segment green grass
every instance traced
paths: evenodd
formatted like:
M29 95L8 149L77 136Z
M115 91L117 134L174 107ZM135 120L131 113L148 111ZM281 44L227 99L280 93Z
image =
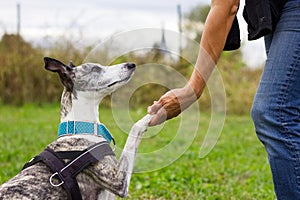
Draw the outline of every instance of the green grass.
M199 158L199 151L206 133L210 115L200 113L200 123L194 123L191 118L192 125L185 125L183 131L178 132L180 118L170 121L163 126L151 128L145 133L145 137L141 143L135 169L136 173L132 177L128 199L206 199L210 200L221 199L265 199L275 199L267 157L263 147L256 137L250 117L230 115L226 117L226 121L217 143L211 152L204 158ZM31 106L20 107L0 106L0 182L5 182L19 172L26 161L42 151L47 144L56 139L57 128L59 121L59 105ZM116 125L114 115L127 117L120 111L113 114L107 109L100 109L100 119L110 130L115 137L118 145L117 154L119 154L132 124L125 120ZM142 110L136 110L129 113L135 122L146 113ZM193 129L194 125L199 127L195 136Z

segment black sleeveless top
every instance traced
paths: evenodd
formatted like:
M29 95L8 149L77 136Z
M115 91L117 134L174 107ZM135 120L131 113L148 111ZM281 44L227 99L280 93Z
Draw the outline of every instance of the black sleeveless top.
M275 30L278 21L281 15L282 10L286 1L287 0L247 0L243 12L243 16L248 25L248 40L255 40L261 37L271 33ZM236 17L227 38L224 50L234 50L240 48L240 33L237 19Z

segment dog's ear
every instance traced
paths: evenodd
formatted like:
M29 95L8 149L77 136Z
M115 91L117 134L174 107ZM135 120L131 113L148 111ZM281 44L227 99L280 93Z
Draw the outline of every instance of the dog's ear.
M55 59L47 57L44 58L45 65L45 69L53 72L57 72L59 74L62 84L66 87L67 91L73 92L73 83L72 78L74 75L74 73L72 67L68 66L61 62Z
M63 63L55 59L47 57L44 57L45 66L45 70L46 69L50 71L55 72L67 73L71 71L72 71L72 67L74 66L73 64L71 67L66 65Z

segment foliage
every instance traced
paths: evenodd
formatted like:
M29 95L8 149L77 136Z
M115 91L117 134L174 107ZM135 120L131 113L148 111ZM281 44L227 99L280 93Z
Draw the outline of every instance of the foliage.
M19 36L13 35L4 35L0 43L0 88L1 94L0 101L5 104L20 105L28 103L45 103L58 102L61 94L62 87L56 74L47 72L43 68L43 56L52 56L66 63L71 59L76 64L81 63L84 56L88 48L82 51L78 50L67 41L62 45L57 44L47 50L37 47L33 47ZM218 69L222 75L227 95L227 105L229 112L242 114L249 112L254 94L260 77L261 69L257 70L252 70L245 67L241 60L240 50L232 52L224 52L218 63ZM147 52L137 53L137 52L124 55L114 60L113 64L125 62L134 62L139 66L145 65L149 66L149 70L147 74L140 75L139 80L149 76L156 76L156 73L151 71L151 65L159 63L161 65L171 66L178 72L187 78L189 77L193 69L193 65L181 57L180 60L170 60L166 61L159 50L155 49ZM155 84L149 84L141 87L135 92L130 104L132 108L150 105L153 101L157 99L169 89L165 87ZM209 108L210 100L207 92L201 97L200 101L204 108ZM106 106L110 106L109 98L106 98L104 102ZM184 55L194 50L184 49ZM169 77L171 81L173 77Z
M206 113L201 113L201 120L199 124L198 132L194 141L189 132L183 132L178 134L184 134L194 142L191 145L180 158L173 163L162 169L143 173L137 173L133 175L131 182L128 199L216 199L275 199L273 191L272 180L270 171L265 151L263 147L254 134L254 129L249 116L244 116L228 115L223 129L222 134L213 150L205 158L199 159L199 150L202 144L205 133L209 123L210 115ZM53 105L45 105L42 107L29 105L19 108L8 106L4 106L0 107L0 136L1 140L0 153L0 184L8 180L20 171L24 163L42 151L48 143L56 139L57 129L59 121L59 104ZM151 132L154 128L149 129L140 145L139 152L152 151L156 149L170 140L175 136L180 119L178 118L168 122L158 134L152 137L148 137ZM128 135L120 130L116 123L112 113L109 109L101 108L100 111L101 120L108 128L115 137L118 145L121 149ZM136 110L131 112L132 117L136 120L141 118L145 113L145 111ZM141 163L141 164L150 166L154 163ZM160 159L160 156L154 159ZM137 164L135 168L140 167Z
M193 7L189 12L185 13L184 28L184 32L195 40L195 41L200 42L200 41L202 34L202 29L208 15L210 8L210 6L209 5L205 6L201 5L196 5L198 6Z
M218 64L218 68L221 74L223 79L226 92L226 96L227 112L230 113L241 114L245 114L250 113L250 109L252 105L252 103L260 78L262 72L261 68L256 69L252 69L248 68L241 62L240 55L240 51L234 51L232 52L224 52Z
M35 98L32 92L35 86L38 85L43 89L44 85L43 79L39 78L42 69L35 66L41 65L41 62L35 58L43 57L38 50L33 48L30 44L24 41L21 36L17 35L12 35L4 34L0 43L0 61L1 65L0 72L0 80L1 100L5 103L19 104L23 103L23 99L27 99L27 101L31 101ZM42 100L44 90L41 90L40 91Z
M77 60L83 57L77 49L72 46L70 42L64 41L56 44L46 50L40 47L34 47L23 39L20 35L14 35L4 34L0 42L0 90L1 94L0 98L0 102L7 104L20 105L27 103L37 103L54 102L58 100L57 96L61 94L62 87L56 76L45 71L43 67L43 56L51 56L61 60L62 61L66 62L70 61L65 59L73 58L74 62L80 62Z
M205 6L204 6L200 4L194 7L187 13L186 14L186 18L190 20L191 21L199 21L203 23L205 22L209 12L210 8L210 6L209 5Z
M58 98L61 94L62 88L57 75L47 72L43 68L43 57L48 56L53 57L67 64L71 60L77 65L81 64L86 56L90 53L92 47L78 47L66 38L60 38L50 46L44 47L35 47L30 43L26 41L19 35L14 35L4 34L0 42L0 103L14 105L23 105L29 103L45 104L49 103L58 102ZM249 112L251 104L261 73L261 69L253 70L246 68L241 60L241 53L239 50L232 52L224 52L219 61L217 66L222 76L226 91L227 108L230 113L244 114ZM192 57L198 50L186 45L182 51L182 55L179 59L165 58L167 53L159 49L159 44L153 44L153 48L149 50L134 51L113 60L112 63L101 63L104 64L115 64L125 62L134 62L139 66L147 65L149 69L147 73L139 75L139 79L145 79L150 76L157 76L151 66L158 65L171 67L188 79L193 71L193 65L197 60L186 60L185 58ZM130 104L131 108L136 108L149 105L172 87L168 88L157 84L148 84L140 87L134 93L134 97L131 97ZM199 41L201 36L201 31L197 24L204 22L209 11L209 7L197 6L185 14L185 24L184 31L187 35L191 35L194 40ZM211 102L208 90L201 97L200 102L203 108L209 110ZM99 60L108 60L109 54L105 49L100 52L97 52L95 61ZM111 107L109 96L104 101L104 106ZM167 76L168 80L174 81L174 77ZM169 74L168 70L164 73Z

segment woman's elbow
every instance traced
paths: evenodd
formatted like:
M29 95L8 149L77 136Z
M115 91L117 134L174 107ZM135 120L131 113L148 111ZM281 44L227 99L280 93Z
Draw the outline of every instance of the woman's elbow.
M217 8L223 11L224 12L228 13L229 16L235 15L237 14L240 2L240 0L212 0L211 3L211 7L212 9Z

